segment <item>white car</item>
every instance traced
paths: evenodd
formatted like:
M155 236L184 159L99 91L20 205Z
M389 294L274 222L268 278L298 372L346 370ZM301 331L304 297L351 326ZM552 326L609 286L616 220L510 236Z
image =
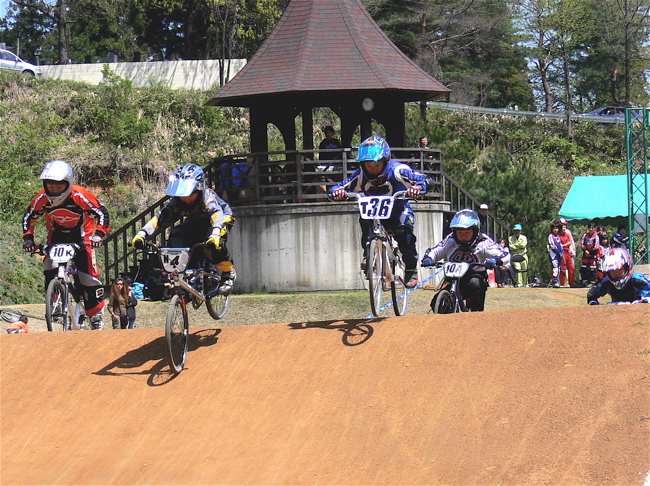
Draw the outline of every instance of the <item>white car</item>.
M41 75L41 68L37 66L22 60L22 59L10 51L4 49L0 49L0 69L6 69L37 77Z

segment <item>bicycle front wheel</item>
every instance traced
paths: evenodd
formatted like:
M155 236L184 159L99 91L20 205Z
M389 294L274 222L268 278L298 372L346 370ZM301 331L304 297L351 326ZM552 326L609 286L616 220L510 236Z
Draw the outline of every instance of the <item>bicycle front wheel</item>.
M449 314L455 312L455 300L451 293L447 290L440 290L434 297L431 305L432 309L435 314Z
M188 348L189 326L186 303L183 296L175 295L171 299L168 309L166 321L166 347L168 362L171 369L176 373L180 373L183 369L187 354Z
M385 272L385 262L386 260L384 243L378 239L373 239L370 243L368 251L367 262L367 274L369 293L370 297L371 311L374 316L378 318L382 308L382 294Z
M406 314L408 305L408 292L405 283L405 266L398 252L396 254L394 259L391 263L391 267L393 275L393 281L391 281L391 289L393 308L396 316L402 316Z
M46 296L46 307L45 311L46 323L48 331L64 331L69 330L70 321L70 317L68 313L66 298L67 294L64 283L57 278L53 278L48 285Z

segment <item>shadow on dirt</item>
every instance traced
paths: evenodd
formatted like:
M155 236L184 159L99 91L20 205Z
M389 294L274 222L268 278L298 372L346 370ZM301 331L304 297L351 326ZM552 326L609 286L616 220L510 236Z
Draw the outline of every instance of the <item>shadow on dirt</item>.
M365 319L363 320L335 321L303 322L301 323L291 323L287 325L294 330L301 330L313 328L328 329L335 330L343 332L342 341L345 346L356 346L364 343L370 339L374 332L374 328L368 323L372 321L378 322L383 319L374 319L370 321Z
M165 355L166 337L162 336L142 346L126 353L95 373L96 375L107 376L149 375L147 382L150 386L159 386L169 382L178 376L169 369ZM188 354L202 347L212 346L217 343L221 329L202 329L189 335ZM153 362L150 367L143 369L149 362Z

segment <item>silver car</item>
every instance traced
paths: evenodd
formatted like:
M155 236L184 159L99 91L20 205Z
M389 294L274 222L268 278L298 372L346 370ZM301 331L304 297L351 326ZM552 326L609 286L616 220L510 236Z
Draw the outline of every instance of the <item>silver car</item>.
M0 69L6 69L37 77L41 75L41 68L37 66L22 60L22 59L10 51L4 49L0 49Z

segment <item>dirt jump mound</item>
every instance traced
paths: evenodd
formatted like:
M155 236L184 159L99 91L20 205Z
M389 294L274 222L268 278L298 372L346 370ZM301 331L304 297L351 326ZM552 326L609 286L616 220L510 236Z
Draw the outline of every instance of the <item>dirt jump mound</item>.
M186 368L178 375L171 374L165 361L163 329L52 333L1 335L1 484L6 485L46 484L145 485L287 484L604 485L643 485L650 470L650 305L627 305L515 310L444 316L422 315L370 320L218 327L193 328Z

